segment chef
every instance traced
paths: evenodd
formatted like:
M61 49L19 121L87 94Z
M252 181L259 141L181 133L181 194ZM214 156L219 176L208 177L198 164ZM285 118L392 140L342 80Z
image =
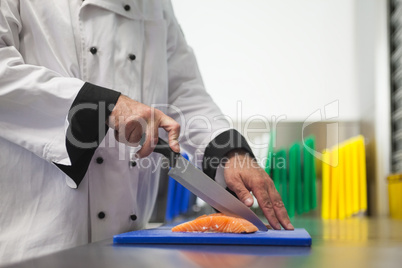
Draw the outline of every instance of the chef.
M174 152L185 151L192 156L192 161L213 178L226 184L246 205L251 206L253 201L250 191L255 195L269 223L275 228L293 229L280 197L268 175L256 165L250 148L239 133L229 128L229 123L222 119L221 112L205 90L193 52L187 44L174 15L170 0L57 0L52 1L34 0L29 1L1 0L0 31L0 263L4 264L111 237L122 232L144 228L150 218L156 198L162 157L153 152L158 135L166 139ZM213 157L226 157L226 164L217 168ZM242 168L235 161L246 163Z

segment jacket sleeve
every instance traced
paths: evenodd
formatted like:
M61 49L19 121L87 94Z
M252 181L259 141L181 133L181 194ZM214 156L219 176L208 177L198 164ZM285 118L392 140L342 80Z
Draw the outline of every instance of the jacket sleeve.
M49 69L39 66L26 64L20 52L19 35L22 29L22 25L19 15L17 1L1 1L0 25L0 137L18 145L30 151L49 162L53 162L73 179L73 185L77 186L85 173L87 166L76 166L80 159L89 159L92 148L74 148L73 143L89 144L89 136L91 141L99 141L98 129L92 129L93 124L86 124L93 120L98 121L98 114L92 111L97 109L93 105L102 101L107 104L114 104L120 94L111 90L102 88L86 83L82 80L70 77L63 77L59 74ZM68 141L66 133L70 133ZM97 92L95 95L90 92ZM109 114L105 113L105 117Z
M211 97L206 91L198 67L195 56L192 50L188 45L177 21L174 15L173 8L170 1L165 0L165 14L168 27L168 38L167 42L168 54L169 103L171 107L169 115L181 124L182 131L180 141L181 146L194 157L193 162L211 177L215 178L217 163L231 150L240 148L244 149L252 154L251 149L244 138L240 133L233 129L233 123L225 116L222 113Z

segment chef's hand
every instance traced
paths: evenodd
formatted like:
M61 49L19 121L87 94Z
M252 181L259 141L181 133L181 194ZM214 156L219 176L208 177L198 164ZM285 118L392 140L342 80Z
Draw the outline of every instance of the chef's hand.
M290 220L281 198L272 180L266 172L258 165L257 161L243 150L234 150L229 153L224 169L224 175L226 183L229 189L235 192L239 199L248 206L251 207L254 201L250 192L251 190L258 202L258 203L269 223L274 229L281 229L281 225L288 230L293 230L294 228L290 221Z
M141 149L137 152L137 156L141 158L149 155L154 149L158 141L158 128L162 128L168 132L168 136L169 146L176 152L180 152L180 149L178 139L180 132L180 126L176 121L159 110L146 105L131 99L124 95L121 94L110 116L109 117L108 124L115 132L115 137L117 141L133 146L138 146L144 132L146 135L146 139Z

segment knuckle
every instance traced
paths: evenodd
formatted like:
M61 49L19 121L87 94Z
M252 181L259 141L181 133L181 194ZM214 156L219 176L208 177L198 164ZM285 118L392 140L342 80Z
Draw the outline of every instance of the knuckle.
M284 208L284 204L282 200L277 200L279 201L275 201L273 204L274 207L277 208Z
M151 116L157 120L161 120L160 119L164 114L161 110L154 108L150 108L150 116Z
M173 128L179 131L180 131L181 126L180 125L179 123L175 121L173 124Z
M151 107L147 106L142 110L141 116L142 115L141 117L146 118L147 118L147 119L151 117L152 113L152 111Z
M261 205L263 207L269 209L273 209L273 205L271 201L269 200L264 200Z

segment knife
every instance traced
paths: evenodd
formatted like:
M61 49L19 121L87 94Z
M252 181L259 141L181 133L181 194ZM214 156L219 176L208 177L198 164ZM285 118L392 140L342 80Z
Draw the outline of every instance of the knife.
M170 170L167 174L174 179L190 191L217 210L229 216L236 216L244 218L252 223L261 231L269 231L266 226L258 217L254 212L220 185L193 165L180 154L173 151L165 140L159 138L158 142L153 152L159 153L166 157L169 161Z

